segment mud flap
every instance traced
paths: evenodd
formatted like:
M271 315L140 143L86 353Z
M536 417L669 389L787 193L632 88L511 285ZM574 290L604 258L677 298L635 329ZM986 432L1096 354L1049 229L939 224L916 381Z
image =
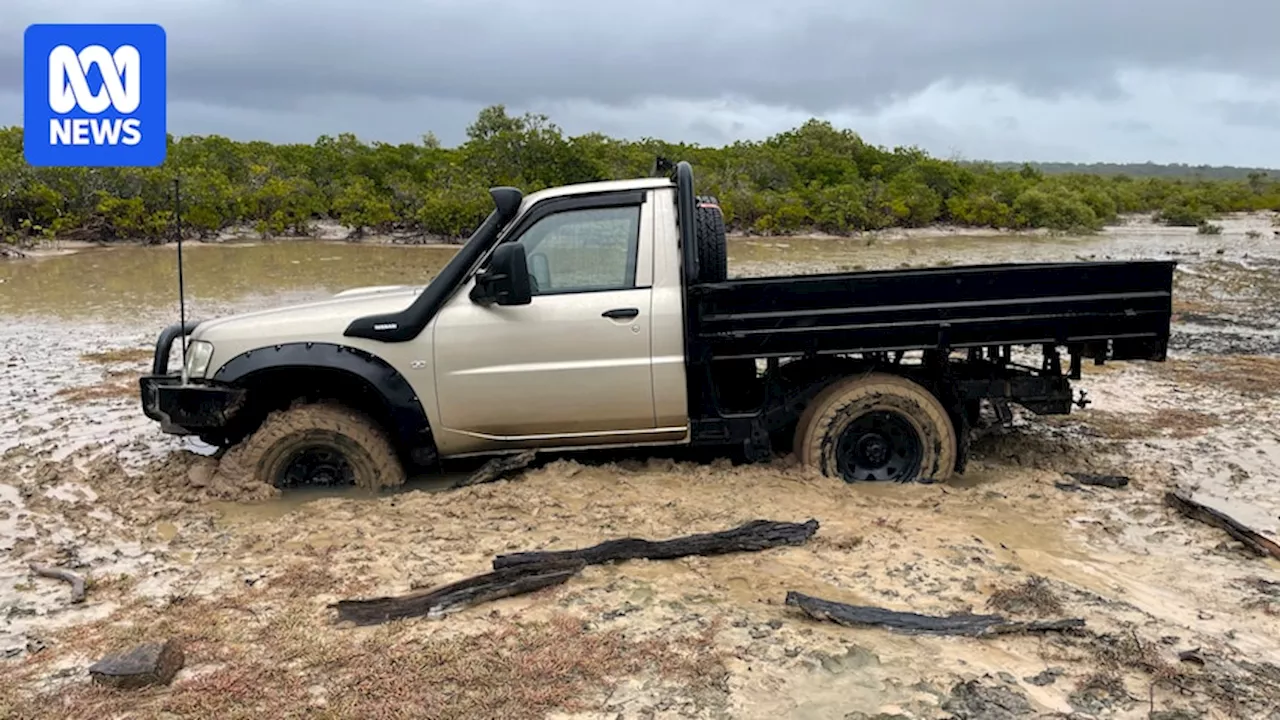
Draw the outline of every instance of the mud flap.
M1006 427L1011 426L1013 418L1011 409L1007 400L1003 398L990 398L989 400L1001 426Z
M773 456L772 438L760 422L752 422L751 437L744 440L742 449L745 459L749 463L761 463L771 461Z

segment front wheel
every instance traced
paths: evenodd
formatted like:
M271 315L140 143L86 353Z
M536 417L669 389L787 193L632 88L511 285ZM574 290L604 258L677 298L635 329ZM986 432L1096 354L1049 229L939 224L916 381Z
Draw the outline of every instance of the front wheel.
M797 425L794 451L801 464L815 468L825 476L842 478L846 481L943 482L951 477L956 462L957 440L954 426L945 409L933 394L916 382L894 375L870 373L834 382L817 395L809 404Z
M405 472L392 444L381 427L366 415L336 403L301 404L271 413L255 431L227 452L220 466L220 473L254 478L261 482L281 488L309 485L351 485L371 489L403 485L406 478Z

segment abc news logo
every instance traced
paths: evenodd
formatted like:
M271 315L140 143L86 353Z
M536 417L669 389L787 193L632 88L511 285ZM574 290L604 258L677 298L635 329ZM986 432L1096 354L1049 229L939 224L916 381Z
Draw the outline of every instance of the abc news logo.
M24 33L24 155L30 165L50 167L153 167L163 164L167 151L166 67L167 39L163 27L153 24L32 24Z
M123 44L112 53L101 45L91 45L78 52L66 45L58 45L49 54L49 107L55 113L64 115L78 108L85 113L100 114L110 107L122 115L136 112L141 102L141 59L137 47ZM54 145L137 145L142 139L141 120L134 118L50 118L50 143ZM102 76L102 86L96 93L91 90L88 81L88 71L96 66Z

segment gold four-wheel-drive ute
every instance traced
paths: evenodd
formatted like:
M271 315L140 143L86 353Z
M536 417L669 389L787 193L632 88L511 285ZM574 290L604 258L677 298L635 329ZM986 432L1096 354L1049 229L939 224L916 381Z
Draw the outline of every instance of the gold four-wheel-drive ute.
M452 457L522 451L693 444L757 460L788 449L824 474L849 480L941 481L964 469L968 437L985 400L1004 416L1013 402L1035 413L1067 413L1075 402L1069 380L1080 378L1082 359L1164 360L1169 336L1174 263L1165 261L1010 264L727 279L725 222L714 198L695 195L692 168L682 161L661 177L560 186L527 195L507 186L490 190L494 209L440 274L424 287L382 287L350 290L317 302L171 326L159 334L152 373L140 379L143 410L168 433L196 435L215 446L244 445L237 452L264 481L282 486L308 482L352 482L375 487L403 482L406 471ZM1039 350L1040 362L1021 366L1011 358L1015 346ZM186 364L174 373L167 370L172 347L181 337Z

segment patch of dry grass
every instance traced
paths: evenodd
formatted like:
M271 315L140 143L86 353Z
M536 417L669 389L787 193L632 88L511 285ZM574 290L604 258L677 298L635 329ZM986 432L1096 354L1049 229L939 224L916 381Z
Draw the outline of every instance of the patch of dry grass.
M1271 581L1258 577L1252 577L1236 583L1253 592L1253 597L1246 599L1240 607L1247 610L1260 610L1265 614L1271 616L1280 616L1280 582Z
M1171 665L1159 652L1153 643L1142 642L1137 635L1129 633L1114 635L1099 635L1094 638L1093 653L1104 673L1114 674L1122 670L1135 671L1154 675L1167 674Z
M1071 695L1074 704L1078 704L1083 700L1090 698L1109 705L1113 702L1130 698L1129 693L1120 674L1112 669L1105 669L1088 674L1077 682L1075 691Z
M863 544L863 539L860 535L845 534L833 536L820 535L812 541L815 546L820 547L826 547L840 551L851 551L859 547Z
M1030 614L1042 616L1059 615L1064 611L1061 601L1048 585L1045 578L1034 576L1022 583L997 589L988 600L987 606L1011 614Z
M613 685L628 675L655 676L687 691L719 689L727 672L712 645L715 626L681 638L632 639L620 630L596 630L579 618L562 612L540 621L497 618L480 632L464 633L449 627L450 621L409 620L371 628L339 628L313 596L316 592L348 592L353 586L331 575L324 567L299 564L234 595L217 598L175 598L159 609L139 603L122 609L106 620L58 633L46 649L18 664L0 680L0 715L16 719L47 717L94 719L119 716L235 719L273 717L343 718L416 718L535 717L553 710L582 711L597 709ZM82 676L56 689L33 693L34 685L60 662L77 662L168 636L182 639L189 673L163 688L121 691L100 687Z
M1172 374L1177 381L1218 387L1249 397L1268 397L1280 394L1280 357L1259 355L1229 355L1225 356L1210 356L1186 360L1170 360L1155 368Z
M1223 423L1217 416L1192 410L1177 408L1163 408L1153 412L1143 413L1124 413L1101 410L1084 410L1073 414L1069 420L1083 422L1107 438L1119 440L1130 440L1161 436L1183 439L1194 437Z
M139 392L135 374L128 379L121 377L109 377L101 382L90 385L64 387L57 390L56 395L73 403L84 403L101 400L126 398L134 396Z
M875 519L872 523L874 527L885 529L894 533L901 535L906 535L905 531L902 526L903 519L899 516L892 519L882 516Z
M1172 302L1173 321L1177 322L1182 314L1207 315L1211 314L1220 309L1220 306L1200 299L1194 299L1179 295L1176 295Z
M138 578L128 574L118 574L99 576L91 574L87 579L86 591L94 593L95 597L105 594L118 597L126 595L138 584Z
M132 363L146 362L152 359L153 351L147 348L115 348L107 350L85 353L80 356L81 361L101 364Z

